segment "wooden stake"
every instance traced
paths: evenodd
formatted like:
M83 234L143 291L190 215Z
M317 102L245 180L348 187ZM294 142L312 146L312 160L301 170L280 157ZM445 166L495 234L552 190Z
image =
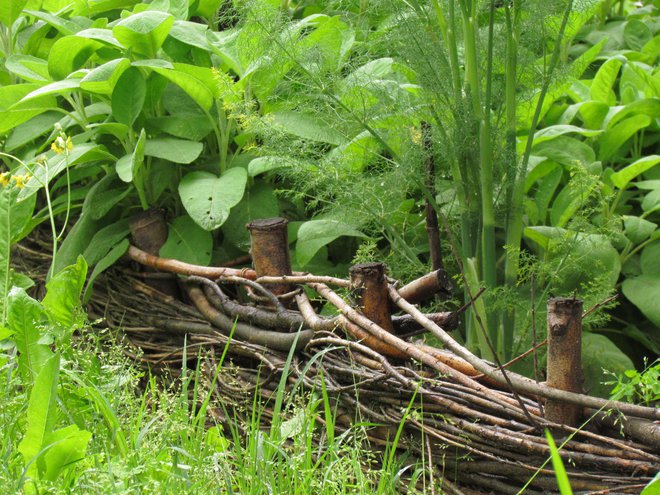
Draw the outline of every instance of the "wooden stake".
M385 265L382 263L363 263L351 267L349 271L353 291L357 298L357 302L363 314L372 321L389 332L394 334L394 328L391 317L389 297L387 283L385 276Z
M251 234L251 254L257 277L266 276L277 276L292 275L287 228L288 221L283 218L277 217L273 218L255 220L245 226ZM262 284L275 295L287 294L295 289L295 285L285 284Z
M553 298L548 301L547 309L548 335L547 371L547 385L559 389L570 392L581 393L582 380L581 359L582 301L572 298ZM583 409L578 405L548 399L546 404L545 417L551 421L571 426L578 426Z
M166 219L165 210L158 208L154 208L149 210L141 212L133 216L129 222L129 226L133 243L137 247L143 251L154 256L158 256L160 248L165 244L168 236L168 227ZM165 294L176 297L179 297L179 291L178 284L174 276L167 279L151 279L145 282L155 289Z

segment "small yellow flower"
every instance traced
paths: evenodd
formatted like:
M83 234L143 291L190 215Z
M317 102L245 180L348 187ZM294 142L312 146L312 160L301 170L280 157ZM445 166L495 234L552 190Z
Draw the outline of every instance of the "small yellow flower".
M412 142L416 145L421 145L422 143L422 134L421 130L414 127L413 127L408 130L410 130L411 138Z
M73 144L70 137L58 136L52 144L51 148L55 153L60 154L64 154L70 152L73 148Z
M30 174L24 174L26 175L11 176L12 180L14 180L15 184L19 189L24 189L25 185L30 179L31 178Z
M5 187L7 187L10 183L10 174L9 172L5 172L5 173L0 174L0 186Z

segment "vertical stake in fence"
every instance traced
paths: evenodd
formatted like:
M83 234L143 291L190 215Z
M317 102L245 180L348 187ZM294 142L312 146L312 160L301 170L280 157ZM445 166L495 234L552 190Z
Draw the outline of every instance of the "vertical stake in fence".
M272 218L255 220L246 225L251 234L251 246L250 251L257 277L264 276L280 276L292 274L288 240L287 219L276 217ZM264 284L274 295L281 295L293 291L295 287L289 284Z
M140 249L152 255L158 256L160 248L164 245L168 237L168 227L164 210L160 208L155 208L141 212L133 216L129 222L129 227L131 234L133 244ZM163 274L166 278L158 279L156 278L148 279L146 283L160 292L177 297L179 294L178 284L173 275ZM151 268L146 271L156 271Z
M572 298L551 298L547 303L548 339L547 366L547 384L552 387L566 391L580 393L582 381L581 360L582 301ZM547 419L554 422L571 426L578 426L581 415L581 406L548 399L546 404L545 415Z
M349 271L353 291L357 298L357 302L363 314L372 321L391 333L395 333L391 318L389 298L385 273L385 265L382 263L364 263L352 266Z

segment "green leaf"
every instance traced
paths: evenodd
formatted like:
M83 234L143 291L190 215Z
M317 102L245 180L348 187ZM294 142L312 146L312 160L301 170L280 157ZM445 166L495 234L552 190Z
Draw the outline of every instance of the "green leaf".
M195 14L206 18L211 19L219 10L224 0L200 0L197 3L196 10Z
M642 51L645 44L649 42L653 38L653 34L649 27L642 21L635 19L631 19L626 22L623 35L624 41L628 48L635 51Z
M660 306L657 301L660 301L660 275L653 275L643 274L639 277L625 279L622 286L622 293L655 325L660 327Z
M12 189L4 187L0 190L0 327L5 324L7 309L7 296L11 286L11 266L10 262L11 252L11 231L13 230L12 213L12 207L15 203L15 195Z
M248 163L248 172L251 177L254 177L263 173L282 168L290 167L292 164L291 160L283 157L271 156L256 157Z
M185 164L190 164L198 158L203 149L203 144L199 142L172 138L160 138L156 139L148 139L146 142L144 152L145 155L164 159L174 163Z
M33 56L27 55L14 54L14 55L9 56L5 62L5 68L10 72L20 77L24 80L31 82L45 82L50 81L50 76L48 72L48 66L47 61Z
M86 196L84 201L81 215L73 227L64 240L57 254L57 258L53 270L56 273L65 267L76 263L78 256L82 254L89 245L92 239L99 229L102 224L93 218L92 212L95 207L98 195L110 188L115 179L114 175L108 174L93 185Z
M184 72L166 68L152 67L154 71L166 78L181 88L203 109L208 111L214 103L214 98L213 94L209 89L206 84L196 77Z
M115 85L112 94L111 103L113 116L119 122L129 127L131 127L142 110L146 95L146 83L139 69L130 66L121 76Z
M54 275L48 282L46 286L47 292L42 302L49 315L54 322L66 329L71 329L80 323L80 299L87 274L87 264L83 256L79 256L75 265L68 266Z
M642 201L642 209L645 213L649 213L660 209L660 186L658 188L647 193Z
M224 225L223 231L224 239L236 247L244 251L248 251L250 246L250 235L245 226L252 220L277 217L279 214L279 208L277 199L275 195L273 186L265 182L261 181L256 183L246 191L245 195L239 204L232 209L230 214Z
M343 135L329 125L316 115L306 115L301 113L284 111L270 113L268 117L273 124L285 132L289 133L307 140L323 142L335 145L339 145L347 141Z
M603 368L616 374L621 374L628 369L633 369L634 365L628 356L617 347L610 339L603 335L589 332L583 332L582 337L582 366L585 388L590 395L594 395L600 397L609 398L610 392L610 387L603 384Z
M10 153L22 147L41 136L47 132L52 130L55 123L61 119L61 114L54 111L48 111L30 119L26 122L15 127L5 142L5 147L4 151Z
M123 218L115 222L100 229L92 238L84 252L83 255L89 266L95 265L115 246L128 237L130 231L128 218ZM114 189L109 191L115 191Z
M114 157L106 151L104 147L93 143L85 143L83 144L76 144L66 157L66 154L59 155L51 151L46 153L46 166L38 166L32 167L33 176L27 184L25 188L21 190L18 196L18 200L21 201L33 195L55 178L68 167L72 167L78 164L86 163L98 160L114 160Z
M646 246L642 251L640 259L641 270L644 275L654 275L660 277L660 263L657 261L660 260L660 241L654 241Z
M60 95L71 92L74 90L79 88L81 79L73 78L71 79L66 79L61 81L57 81L41 87L25 96L19 103L24 103L43 96L52 95Z
M80 88L85 91L92 93L96 93L106 95L112 94L117 83L125 71L132 67L128 58L120 58L109 61L95 68L86 74L80 82Z
M8 311L7 320L9 329L14 332L14 340L19 353L18 361L19 371L26 384L31 383L40 372L46 362L53 355L43 333L44 326L47 321L47 316L41 304L27 295L24 289L14 287L8 294Z
M183 177L178 188L182 203L191 218L200 226L208 231L214 230L222 225L229 215L230 209L240 202L244 194L247 178L247 174L244 168L231 168L219 177L208 172L197 171L190 173Z
M606 161L612 158L621 147L629 139L639 131L647 127L651 124L652 120L648 115L635 115L622 121L616 125L608 128L606 132L600 136L598 140L599 146L599 160Z
M210 43L207 37L208 30L208 26L195 22L191 22L183 20L176 20L169 34L173 38L188 45L207 51L211 51Z
M588 137L592 137L600 134L604 131L598 130L586 129L571 125L553 125L536 132L534 135L534 144L539 144L542 142L551 140L561 135L569 133L573 133Z
M651 155L644 157L637 160L623 169L611 175L610 178L613 184L620 189L624 189L628 184L632 180L641 174L653 168L656 164L660 163L660 155Z
M639 495L660 495L660 472L658 472L653 479L646 486Z
M15 20L19 17L27 3L27 0L3 0L0 4L0 22L6 26L11 27Z
M113 27L113 35L124 47L132 49L136 53L154 58L167 37L170 30L174 22L174 17L167 13L156 11L144 11L130 16L122 20Z
M311 220L303 223L298 231L298 237L296 245L296 258L300 266L306 265L314 256L320 248L343 236L366 237L363 233L349 225L335 220L325 219L319 219L317 220Z
M569 165L579 164L585 168L595 161L595 154L592 147L585 143L576 139L564 135L560 135L549 141L542 142L533 146L534 155L544 156L558 163Z
M91 296L94 282L98 276L110 267L122 257L128 250L130 243L128 239L125 238L117 244L111 249L100 259L96 263L88 281L83 297L83 302L87 302Z
M640 217L624 215L623 217L625 234L634 244L638 244L648 239L657 228L656 224Z
M559 451L549 430L545 429L546 438L550 449L552 462L557 482L561 495L573 495L569 480L562 460Z
M5 86L0 86L0 135L5 134L25 122L40 114L58 107L57 101L52 95L47 95L32 99L25 102L19 101L26 95L40 87L38 84L28 83Z
M84 459L88 444L92 436L91 432L79 429L75 424L55 431L50 434L45 441L45 448L47 449L43 455L43 462L45 469L40 477L45 480L54 481L68 468L74 464Z
M212 234L195 223L188 215L175 218L169 225L169 232L167 240L160 249L159 253L161 257L176 259L185 262L204 266L208 266L212 258L213 240Z
M136 176L140 167L142 166L144 158L144 149L146 138L146 133L143 128L132 153L128 154L116 161L116 168L117 174L122 181L127 182L132 182Z
M102 42L92 39L74 35L70 36L66 36L55 41L48 54L48 69L51 76L55 79L59 80L64 79L72 73L82 67L87 61L91 57L105 46Z
M660 98L644 98L646 99L637 100L627 104L626 105L614 106L609 109L608 113L603 122L603 125L606 129L614 126L631 115L646 115L652 118L660 118Z
M590 95L592 100L601 101L609 105L613 105L616 104L616 97L613 90L613 87L620 69L623 64L619 58L610 58L600 67L590 87Z
M154 128L173 136L194 141L200 141L208 135L213 129L212 123L206 118L202 118L198 115L193 114L185 115L173 115L148 119L147 123L150 128Z
M39 465L43 466L43 462L39 462L37 457L46 445L47 438L52 432L58 417L56 405L60 363L60 356L56 353L45 362L38 375L31 391L27 412L27 430L22 440L18 446L18 450L23 456L28 474L34 476ZM44 472L43 468L38 470Z

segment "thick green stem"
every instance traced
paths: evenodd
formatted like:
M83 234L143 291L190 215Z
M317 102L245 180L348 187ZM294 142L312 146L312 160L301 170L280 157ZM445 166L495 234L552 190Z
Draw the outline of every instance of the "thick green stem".
M569 0L566 5L560 28L549 66L544 78L539 97L528 135L526 147L518 168L514 177L514 183L513 192L509 209L510 213L507 225L506 238L506 244L509 248L507 252L505 268L505 282L507 286L512 287L516 284L518 274L520 258L520 247L522 239L523 227L522 217L523 213L524 189L527 167L531 153L534 133L539 121L544 100L551 82L551 77L559 60L562 40L572 9L573 1Z

